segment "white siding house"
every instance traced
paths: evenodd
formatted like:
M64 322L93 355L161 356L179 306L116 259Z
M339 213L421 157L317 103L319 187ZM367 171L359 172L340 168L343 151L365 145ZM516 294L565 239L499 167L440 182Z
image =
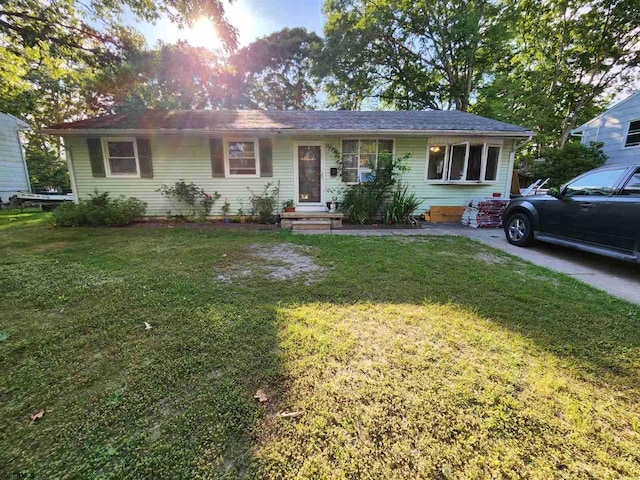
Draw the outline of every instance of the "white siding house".
M604 142L603 151L608 156L607 164L628 164L640 162L640 91L623 100L598 116L573 130L572 135L580 137L582 144L588 145L592 142Z
M30 191L30 185L28 172L18 131L29 128L27 124L9 114L0 113L0 198L2 202L7 202L11 196L20 191Z
M94 118L50 127L44 131L64 138L73 192L76 199L85 199L95 190L139 198L147 203L148 216L164 216L172 213L170 201L157 191L163 185L171 185L179 179L195 183L209 193L218 192L222 197L211 214L220 214L219 205L228 200L233 216L241 207L245 212L249 207L250 191L260 191L268 182L280 186L280 201L292 199L299 211L324 211L333 196L340 197L340 191L370 174L370 165L376 163L379 155L406 156L408 170L401 179L415 194L420 202L420 211L436 206L463 206L473 197L509 196L515 151L519 143L531 137L533 132L521 127L458 111L368 112L334 111L145 111Z

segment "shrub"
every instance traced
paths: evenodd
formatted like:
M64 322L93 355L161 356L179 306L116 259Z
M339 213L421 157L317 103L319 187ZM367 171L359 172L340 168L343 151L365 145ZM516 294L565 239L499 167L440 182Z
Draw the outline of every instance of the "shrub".
M393 204L396 193L401 190L398 184L401 174L409 170L406 161L410 155L395 159L390 156L380 156L377 165L372 165L372 174L368 179L358 184L346 187L343 193L342 203L341 207L352 224L367 224L386 219L389 206ZM405 187L403 196L399 196L395 201L406 200L407 204L400 209L405 211L409 203L409 196L417 206L418 202L413 195L409 195ZM408 220L408 215L401 220L393 223L403 223ZM396 204L395 211L399 208L400 204Z
M270 224L275 223L276 219L274 213L277 203L278 205L279 188L268 182L265 186L262 192L258 194L249 189L250 194L251 214L257 216L258 222L261 223Z
M398 185L392 196L384 208L384 220L386 224L403 224L410 223L410 219L418 207L420 203L416 196L413 192L409 192L408 186L403 186L399 184Z
M73 226L124 226L140 220L146 212L146 203L134 197L127 198L123 196L114 199L110 198L107 192L101 193L96 192L86 200L82 200L77 204L68 202L55 209L53 213L56 225L64 227Z
M188 184L182 178L172 186L162 185L157 191L169 199L173 208L179 212L177 216L189 220L196 217L202 220L209 216L213 206L221 196L217 191L212 194L209 194L192 182ZM188 210L187 214L183 212L185 205Z
M602 166L605 162L607 157L601 149L603 144L592 142L589 146L585 146L577 142L569 142L562 148L549 148L542 151L541 157L544 158L544 162L536 163L533 168L532 172L536 178L550 178L547 187L556 187L561 185L573 178L589 170Z

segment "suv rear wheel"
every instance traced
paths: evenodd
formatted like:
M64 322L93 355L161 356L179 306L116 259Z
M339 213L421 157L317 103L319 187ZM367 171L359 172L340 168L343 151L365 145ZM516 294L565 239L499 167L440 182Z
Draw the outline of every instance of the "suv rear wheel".
M530 217L524 213L515 213L508 218L504 228L508 242L514 245L523 247L531 245L533 242L533 226Z

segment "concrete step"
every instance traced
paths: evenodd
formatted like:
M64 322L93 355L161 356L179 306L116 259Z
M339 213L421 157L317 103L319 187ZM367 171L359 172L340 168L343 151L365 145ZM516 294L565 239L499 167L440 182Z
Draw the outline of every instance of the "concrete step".
M315 219L313 220L300 220L292 222L292 231L319 230L331 231L331 220L319 219Z

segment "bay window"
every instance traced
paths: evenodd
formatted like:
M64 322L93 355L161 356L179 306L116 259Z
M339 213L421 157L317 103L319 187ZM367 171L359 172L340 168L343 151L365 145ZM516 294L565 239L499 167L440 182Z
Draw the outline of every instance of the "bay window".
M461 142L463 143L429 145L427 152L426 178L427 182L444 183L483 183L496 181L501 148L501 146L484 143L479 143Z

